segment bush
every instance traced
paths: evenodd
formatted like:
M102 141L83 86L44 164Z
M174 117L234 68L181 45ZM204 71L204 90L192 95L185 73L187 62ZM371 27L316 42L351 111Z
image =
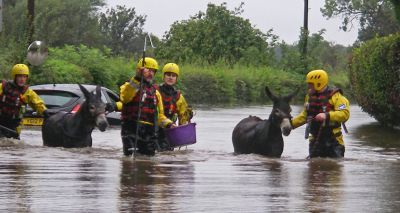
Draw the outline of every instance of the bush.
M107 50L100 51L102 50L87 47L83 45L77 46L70 46L68 45L62 48L50 48L50 53L49 57L42 67L33 67L32 71L31 80L33 84L54 83L84 83L101 85L117 91L119 86L133 75L133 62L121 57L109 57Z
M39 70L39 68L32 72L30 79L32 83L36 84L57 83L92 83L93 79L88 70L82 68L76 65L63 60L57 59L49 59Z
M246 67L237 65L233 67L222 65L209 66L183 65L181 68L181 75L179 81L179 86L189 103L212 104L243 104L266 103L271 101L265 96L264 89L267 85L275 94L286 95L291 93L303 83L304 76L301 75L267 67ZM304 96L298 94L299 100L304 100Z
M396 34L387 37L377 38L369 41L365 43L360 47L354 50L353 57L350 68L350 77L351 85L355 98L364 111L371 115L383 125L396 126L400 124L400 38L400 34Z

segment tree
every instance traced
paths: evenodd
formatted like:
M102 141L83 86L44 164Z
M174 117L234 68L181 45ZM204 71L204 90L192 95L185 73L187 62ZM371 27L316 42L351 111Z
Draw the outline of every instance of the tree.
M91 47L95 46L102 47L100 40L101 36L98 23L98 9L104 5L105 0L74 0L64 1L42 0L35 3L35 28L32 40L40 40L45 41L50 47L62 46L66 44L84 44ZM14 0L4 1L3 18L4 27L0 37L0 66L16 63L21 63L25 62L27 44L29 39L29 30L27 18L27 1Z
M400 26L396 19L393 4L388 0L368 0L364 1L360 0L325 0L325 4L321 11L325 17L330 18L335 17L339 17L343 18L342 26L340 28L345 31L350 30L353 26L354 22L358 20L360 27L358 37L359 41L365 41L375 37L388 35L400 31Z
M325 30L323 29L318 32L319 33L314 33L308 37L308 41L307 45L308 53L305 59L307 66L306 72L312 69L323 69L331 73L331 72L344 71L346 68L346 60L349 55L349 48L341 45L336 45L325 40L323 36ZM280 54L277 65L278 67L287 71L294 71L297 73L304 73L303 58L300 57L301 54L299 50L302 44L300 38L299 43L293 45L289 45L285 43L280 44L278 49Z
M181 63L186 62L204 61L209 64L214 64L219 61L223 61L231 65L239 61L243 56L250 57L246 62L251 64L253 60L266 64L272 59L272 48L268 48L278 39L269 31L266 35L257 29L254 29L249 21L238 16L244 11L242 9L243 3L233 11L228 10L225 3L218 6L213 4L208 4L206 13L200 12L189 19L174 23L165 35L160 48L156 52L158 57L176 61ZM270 44L266 41L270 39Z
M394 7L394 9L396 16L397 21L400 22L400 0L391 0L392 3Z
M138 15L136 13L135 8L127 8L124 6L118 6L114 10L114 8L109 9L104 13L101 14L99 19L100 25L100 30L104 37L104 44L112 49L113 54L122 54L126 55L132 53L137 53L142 51L142 49L144 38L143 26L146 20L146 16Z
M10 64L19 63L23 62L26 56L26 51L28 40L28 34L27 11L27 1L18 1L14 0L12 1L3 1L3 31L1 32L0 43L0 49L3 51L0 51L0 67L5 67L1 70L11 70ZM8 71L3 74L4 77L8 77Z
M90 46L98 46L100 35L98 24L98 10L105 5L103 0L72 0L64 1L40 0L36 6L37 13L35 20L36 33L35 34L36 39L43 40L47 42L51 46L62 46L66 44L76 45L83 44Z

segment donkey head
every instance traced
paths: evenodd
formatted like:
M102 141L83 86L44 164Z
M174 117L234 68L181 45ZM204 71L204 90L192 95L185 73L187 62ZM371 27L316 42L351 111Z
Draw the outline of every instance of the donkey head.
M290 113L291 113L291 109L290 104L291 99L297 94L298 90L297 90L293 93L287 96L281 97L276 96L270 91L268 87L265 87L265 91L267 95L273 102L273 108L269 118L274 125L278 125L282 131L283 135L288 136L292 130L290 121L292 117Z
M101 99L101 87L97 86L95 90L95 95L93 92L89 92L86 88L79 84L78 84L85 97L86 101L82 105L80 111L84 116L88 118L89 122L94 122L94 125L97 126L100 131L105 131L109 124L108 123L105 114L105 109L106 105Z

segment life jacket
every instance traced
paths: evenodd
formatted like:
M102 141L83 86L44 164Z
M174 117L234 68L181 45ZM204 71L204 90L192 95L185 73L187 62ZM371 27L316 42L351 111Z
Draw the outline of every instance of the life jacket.
M26 105L24 98L23 100L23 95L27 90L29 86L27 85L20 87L16 85L12 82L8 82L4 80L2 82L2 94L0 94L0 117L9 119L13 119L20 120L21 113L21 109L23 105Z
M322 113L327 113L333 110L334 107L329 101L334 94L338 92L342 93L341 89L335 88L328 88L322 93L316 93L310 94L306 108L307 113L307 117L314 118L317 114ZM316 135L319 131L320 127L322 124L321 122L313 121L311 123L310 129L310 133L314 135ZM333 128L340 127L340 123L333 123L333 125L331 125L327 128Z
M157 85L152 85L144 84L142 94L143 92L142 99L141 108L140 121L143 121L154 124L155 120L158 116L156 112L157 103L157 99L156 95ZM128 103L123 105L121 116L122 121L134 121L136 122L138 118L140 96L140 92L138 91L132 100Z
M181 93L179 90L176 90L171 86L163 84L159 88L159 90L161 94L163 102L164 109L164 113L166 116L167 117L173 121L176 121L177 105L177 100L179 100Z

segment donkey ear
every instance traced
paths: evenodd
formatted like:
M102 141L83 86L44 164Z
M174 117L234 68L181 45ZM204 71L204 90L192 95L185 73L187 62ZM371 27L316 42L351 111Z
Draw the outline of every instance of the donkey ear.
M277 100L277 97L274 95L272 93L269 89L267 85L265 88L265 92L268 97L273 101Z
M78 84L80 88L80 89L83 93L86 99L89 99L90 95L90 92L84 87L80 84Z
M96 88L96 99L100 99L101 97L101 86L97 85Z
M300 87L297 87L295 91L287 96L284 97L284 99L288 102L289 102L293 99L292 98L296 96L300 89Z

